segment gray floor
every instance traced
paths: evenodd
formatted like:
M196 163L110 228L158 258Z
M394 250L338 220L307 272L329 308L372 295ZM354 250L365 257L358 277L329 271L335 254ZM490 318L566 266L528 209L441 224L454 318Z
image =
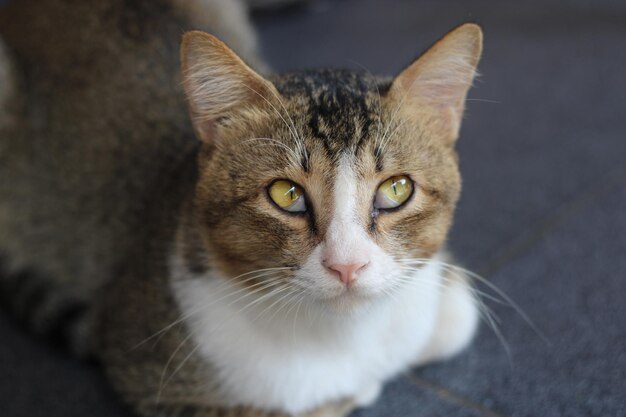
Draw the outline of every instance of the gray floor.
M473 347L452 361L412 371L392 382L374 408L355 412L355 417L512 416L626 417L626 154L626 2L614 0L561 2L551 1L502 2L458 0L405 1L345 0L316 2L312 6L256 16L266 57L277 70L327 65L368 69L376 73L394 74L452 26L468 20L483 24L486 35L485 53L481 68L482 76L472 93L459 147L465 187L450 245L460 259L513 298L549 342L544 341L512 307L486 302L499 318L500 339L488 325L483 325ZM42 346L0 316L0 415L5 416L126 416L95 369Z

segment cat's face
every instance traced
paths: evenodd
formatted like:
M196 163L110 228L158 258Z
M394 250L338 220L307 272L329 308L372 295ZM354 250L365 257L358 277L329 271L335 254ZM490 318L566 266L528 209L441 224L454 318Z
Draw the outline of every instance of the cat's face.
M479 34L473 26L460 35L476 38L465 43L479 46L463 53L472 60L462 71L443 84L431 73L433 64L420 59L392 81L356 72L325 70L296 73L273 78L271 82L255 74L213 38L201 34L189 35L183 54L187 89L196 129L202 141L199 178L194 202L197 224L214 267L250 287L271 279L297 287L307 299L338 309L349 309L369 299L386 296L406 280L406 259L428 259L443 246L461 188L454 148L464 98L480 51ZM445 38L425 56L445 61Z

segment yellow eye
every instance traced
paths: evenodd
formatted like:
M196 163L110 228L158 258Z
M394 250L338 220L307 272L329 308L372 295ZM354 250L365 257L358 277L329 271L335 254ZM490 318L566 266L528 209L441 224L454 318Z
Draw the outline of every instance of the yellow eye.
M277 180L271 184L268 190L270 198L282 209L289 212L306 212L306 204L303 189L298 185L288 180Z
M399 207L407 201L412 194L413 190L413 182L409 177L401 175L389 178L380 185L377 191L374 203L374 207L380 209L387 209Z

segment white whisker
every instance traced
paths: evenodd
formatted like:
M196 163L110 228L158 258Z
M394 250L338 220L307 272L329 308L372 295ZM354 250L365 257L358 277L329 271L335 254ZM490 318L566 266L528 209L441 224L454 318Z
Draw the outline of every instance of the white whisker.
M258 283L250 286L242 288L235 292L230 293L216 300L209 304L203 305L182 316L137 344L130 349L131 351L139 347L158 336L163 336L167 331L195 315L203 311L213 303L221 301L224 299L248 290L252 287L262 284L263 283ZM230 281L226 281L218 287L218 293L224 290L229 289L228 284L232 285L232 281L245 276L256 273L261 273L261 274L250 277L238 283L240 285L267 275L271 275L271 273L294 269L290 267L279 267L277 268L266 268L247 272L230 279Z
M438 260L418 258L419 259L398 259L395 261L405 264L430 265L428 264L439 265L448 271L454 274L459 272L464 274L469 278L476 280L491 290L505 303L516 311L516 312L529 326L546 344L551 345L551 343L543 333L538 329L534 323L521 307L515 302L505 293L494 284L477 274L465 268Z
M302 143L302 139L298 136L296 127L289 113L283 103L281 99L276 92L272 91L272 93L275 97L285 112L291 123L291 126L286 120L278 109L272 104L270 100L256 90L245 84L242 84L245 86L256 94L264 100L276 113L281 119L289 130L299 151L303 154L308 162L308 156L306 152L306 149ZM292 162L297 164L298 159Z

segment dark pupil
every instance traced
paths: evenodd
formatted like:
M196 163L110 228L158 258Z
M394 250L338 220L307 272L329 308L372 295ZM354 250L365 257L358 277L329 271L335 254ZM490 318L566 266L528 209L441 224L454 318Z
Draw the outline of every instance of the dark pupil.
M392 188L395 196L396 194L397 196L397 182L395 178L393 179L392 180Z
M294 200L295 188L295 186L293 186L289 189L290 199L293 200Z

